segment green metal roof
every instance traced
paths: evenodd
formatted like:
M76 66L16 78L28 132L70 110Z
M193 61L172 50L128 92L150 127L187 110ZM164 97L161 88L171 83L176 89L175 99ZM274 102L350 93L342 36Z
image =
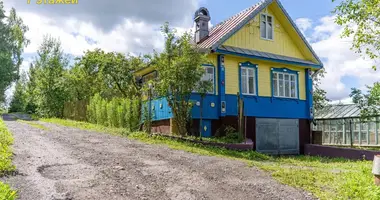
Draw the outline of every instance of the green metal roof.
M343 105L330 105L323 109L315 113L314 119L335 119L352 118L356 118L360 117L360 108L358 107L354 104L347 104Z

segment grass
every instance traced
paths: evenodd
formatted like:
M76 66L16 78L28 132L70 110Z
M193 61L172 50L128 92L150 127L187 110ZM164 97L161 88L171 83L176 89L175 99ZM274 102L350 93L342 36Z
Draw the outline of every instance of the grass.
M306 190L321 199L360 199L373 200L380 199L380 188L374 185L372 172L372 162L368 161L352 161L344 159L332 159L319 157L303 156L290 156L274 157L265 155L252 151L242 152L224 149L225 148L210 147L183 141L169 139L165 137L155 136L150 137L146 134L141 132L129 133L122 129L109 128L89 123L58 119L41 119L44 121L77 128L108 133L115 135L127 136L129 138L134 139L151 144L165 145L173 149L182 150L198 154L212 156L224 157L241 160L247 162L249 166L255 166L270 173L277 180L282 183Z
M5 125L5 124L1 118L0 119L0 176L3 176L15 171L15 167L12 163L12 150L10 146L11 145L13 144L13 139L12 135L8 130ZM1 182L0 183L0 199L5 200L11 200L16 199L17 193L16 195L16 191L12 190L8 185Z
M42 125L35 122L22 120L18 119L17 121L22 123L27 124L35 128L37 128L43 130L49 130L48 128Z

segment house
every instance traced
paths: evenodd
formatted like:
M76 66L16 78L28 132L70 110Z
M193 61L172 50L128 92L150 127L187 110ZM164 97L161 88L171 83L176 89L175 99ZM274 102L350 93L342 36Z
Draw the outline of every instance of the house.
M213 82L213 91L204 98L203 108L202 135L206 137L214 135L217 130L224 125L238 126L238 98L242 99L243 105L243 118L246 136L254 141L255 149L260 152L278 154L295 154L302 153L304 143L309 142L310 136L310 127L313 116L312 85L312 74L323 68L323 64L306 40L279 0L265 0L248 8L211 28L208 27L212 14L204 7L196 11L194 19L196 24L195 41L200 48L210 51L209 58L212 65L204 65L205 71L204 77ZM172 114L166 100L162 99L156 99L152 102L154 132L171 132L173 128ZM196 128L199 124L200 113L199 102L192 109L193 124ZM145 68L136 73L148 80L155 78L153 69ZM199 94L193 94L191 98L196 101L200 100Z
M375 116L369 120L361 120L360 116L361 112L360 108L354 104L341 104L336 105L331 105L315 113L313 128L313 131L322 131L322 145L332 145L347 146L351 145L351 141L354 146L379 146L380 132L380 116Z

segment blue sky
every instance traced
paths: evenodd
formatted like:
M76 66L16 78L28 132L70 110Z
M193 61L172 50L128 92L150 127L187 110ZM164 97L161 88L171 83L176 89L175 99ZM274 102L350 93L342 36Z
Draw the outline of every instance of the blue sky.
M32 43L25 49L23 70L27 70L34 57L39 46L42 42L43 35L48 34L60 39L65 52L74 56L82 56L84 51L96 48L101 48L106 51L113 51L136 54L145 53L151 53L153 49L158 50L163 49L163 38L159 30L160 27L166 20L180 32L188 31L193 28L193 14L200 6L208 7L212 18L211 23L216 24L224 20L246 8L256 4L259 0L162 0L158 1L144 0L114 0L110 1L98 0L79 0L77 5L38 5L32 4L28 5L22 0L8 0L4 3L7 10L14 6L18 13L29 27L28 37ZM334 23L335 16L331 13L337 4L327 0L281 0L286 10L304 34L307 39L324 63L327 73L320 86L327 91L327 98L336 101L350 102L349 95L352 87L365 89L365 85L369 85L378 80L380 76L380 70L374 72L371 67L376 63L370 60L362 58L350 50L352 38L341 39L340 35L343 28Z
M288 12L293 19L302 18L309 18L313 20L317 20L322 17L330 14L337 4L337 2L332 3L332 0L281 0L281 2ZM242 0L233 0L235 1L227 0L205 0L199 4L208 8L211 13L212 17L212 23L215 24L223 20L256 3L258 1Z

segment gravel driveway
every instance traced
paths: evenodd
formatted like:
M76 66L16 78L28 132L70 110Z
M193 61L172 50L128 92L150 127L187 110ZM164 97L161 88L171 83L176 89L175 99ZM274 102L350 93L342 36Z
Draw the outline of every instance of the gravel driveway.
M274 180L266 173L254 167L248 167L244 162L221 158L197 155L182 151L170 149L164 146L150 145L120 137L94 132L87 131L39 122L49 128L49 130L41 130L26 124L11 120L8 115L3 117L9 129L14 135L15 140L14 149L14 163L19 171L18 175L2 179L19 191L19 199L28 200L92 199L97 200L122 199L258 199L313 199L306 192L280 184Z

